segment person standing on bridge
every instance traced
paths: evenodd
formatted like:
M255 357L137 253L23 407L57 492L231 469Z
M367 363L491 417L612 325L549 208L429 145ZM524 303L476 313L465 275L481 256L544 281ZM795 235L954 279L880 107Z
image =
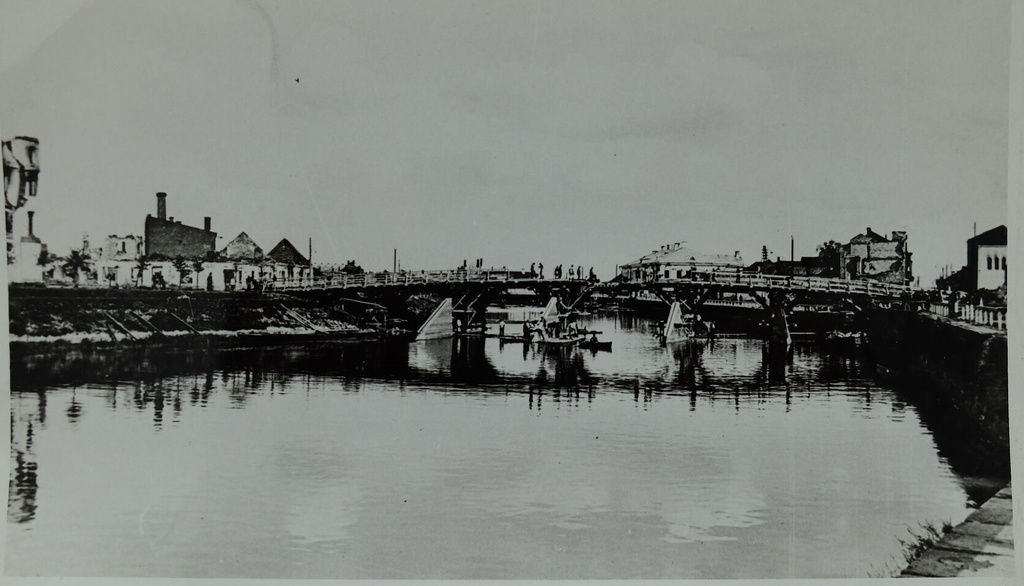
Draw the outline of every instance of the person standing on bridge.
M543 273L544 266L542 263L538 263L539 277L540 279L544 279L544 271Z
M531 263L529 272L530 278L536 278L536 276L535 263Z

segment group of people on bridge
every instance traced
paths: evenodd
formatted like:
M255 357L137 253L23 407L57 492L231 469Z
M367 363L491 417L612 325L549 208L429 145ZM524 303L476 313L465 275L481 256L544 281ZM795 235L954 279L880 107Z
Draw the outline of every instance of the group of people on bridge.
M570 265L567 274L568 280L586 280L590 282L597 282L597 277L593 267L590 267L589 272L585 277L582 265ZM544 279L544 267L543 263L531 263L529 272L530 278L535 278ZM562 265L557 265L553 271L553 278L557 280L563 279L566 274Z

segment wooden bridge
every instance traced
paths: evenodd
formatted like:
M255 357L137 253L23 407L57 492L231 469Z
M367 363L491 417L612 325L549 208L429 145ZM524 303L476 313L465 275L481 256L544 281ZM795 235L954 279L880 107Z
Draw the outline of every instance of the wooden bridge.
M598 282L576 279L542 279L526 271L463 269L438 271L412 271L325 275L301 281L275 283L276 290L304 296L324 296L328 299L355 296L361 299L371 299L393 308L401 306L409 297L418 293L433 293L447 299L451 312L444 315L463 328L484 325L486 309L502 292L517 289L528 290L543 298L556 298L561 311L572 311L592 295L621 296L643 291L664 301L667 309L678 303L682 313L695 313L706 302L727 303L731 300L748 305L753 302L769 311L772 317L774 337L788 341L789 334L786 316L796 304L820 304L841 305L858 310L871 305L891 306L901 304L909 307L922 300L922 291L911 286L863 280L843 280L818 277L767 275L738 272L691 272L682 277Z
M766 275L742 273L697 272L683 278L663 278L641 281L612 281L594 284L594 291L601 292L647 290L673 290L681 288L699 288L730 292L808 292L860 296L883 299L904 299L920 290L908 285L901 285L865 280L845 280L817 277ZM541 279L523 271L499 270L480 271L446 270L442 271L413 271L326 275L311 279L279 282L273 288L284 291L299 290L366 289L370 288L467 283L483 283L502 284L505 288L528 287L541 283L581 284L588 281L576 279Z
M496 271L464 270L444 270L442 271L419 271L379 272L356 274L342 274L318 276L311 279L279 282L273 286L277 290L313 290L357 289L462 283L504 283L508 288L552 280L533 277L523 271L500 270Z
M656 280L612 282L601 284L599 289L667 291L683 288L702 289L711 289L719 291L748 293L757 292L818 293L894 300L907 298L920 290L908 285L893 284L867 280L846 280L817 277L768 275L742 273L697 272L683 278L660 278Z

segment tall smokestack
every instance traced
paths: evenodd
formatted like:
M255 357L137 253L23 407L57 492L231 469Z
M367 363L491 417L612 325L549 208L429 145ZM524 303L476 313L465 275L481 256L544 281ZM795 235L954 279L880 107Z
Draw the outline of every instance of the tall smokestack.
M206 231L210 231L211 229L211 217L204 217L204 230Z
M162 220L166 220L166 212L167 214L166 205L166 200L167 194L164 192L159 192L156 194L157 200L157 218Z
M27 211L28 221L28 237L34 237L34 217L35 211Z
M791 236L791 261L792 263L795 259L794 252L794 238L795 237Z

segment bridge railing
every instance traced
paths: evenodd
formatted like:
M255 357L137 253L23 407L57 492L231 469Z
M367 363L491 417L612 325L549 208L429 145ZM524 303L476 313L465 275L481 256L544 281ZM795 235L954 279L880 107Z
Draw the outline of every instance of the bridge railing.
M934 302L929 304L928 309L931 313L955 320L988 327L1004 332L1007 328L1007 308L1003 306L987 306L979 304L963 303L957 301L951 304Z
M519 271L501 270L472 271L458 270L444 270L440 271L419 271L377 272L357 274L338 274L318 276L312 279L299 282L277 283L277 289L317 289L360 288L381 286L409 285L435 283L496 282L530 279Z
M680 278L667 278L659 277L645 282L657 284L706 284L710 283L729 284L772 290L800 289L817 291L872 295L891 297L913 292L914 288L910 286L866 280L845 280L821 277L772 275L766 275L745 273L710 272L691 272Z

